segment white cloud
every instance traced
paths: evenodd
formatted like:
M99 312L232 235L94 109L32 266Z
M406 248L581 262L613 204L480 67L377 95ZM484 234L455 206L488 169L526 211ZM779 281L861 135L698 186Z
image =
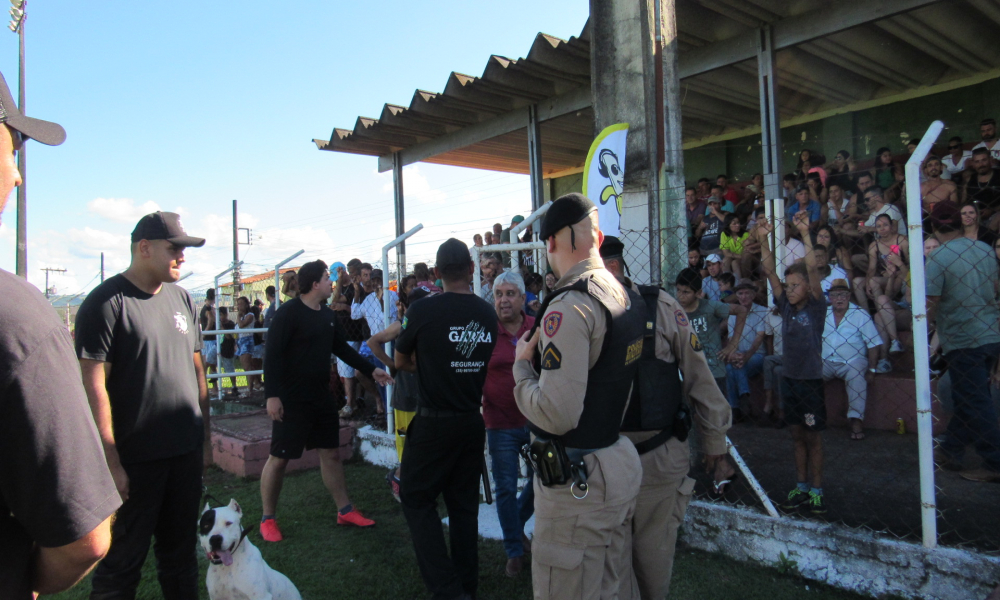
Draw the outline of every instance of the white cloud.
M125 198L96 198L87 204L88 210L94 214L114 222L134 224L144 215L161 210L155 202L149 201L137 206L133 199Z

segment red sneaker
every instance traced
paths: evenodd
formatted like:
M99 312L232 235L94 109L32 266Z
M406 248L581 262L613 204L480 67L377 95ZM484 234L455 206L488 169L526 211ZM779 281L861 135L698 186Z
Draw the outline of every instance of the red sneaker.
M279 542L283 540L282 534L276 523L276 520L272 518L264 521L260 524L260 532L264 540L270 542Z
M337 525L351 525L364 528L374 526L375 522L373 520L365 518L357 509L352 509L349 513L343 514L338 513L337 520Z

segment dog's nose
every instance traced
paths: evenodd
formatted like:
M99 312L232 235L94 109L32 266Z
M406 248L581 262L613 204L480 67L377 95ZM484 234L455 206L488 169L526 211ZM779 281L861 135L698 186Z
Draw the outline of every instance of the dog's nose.
M210 547L214 550L218 550L221 549L223 539L221 535L214 535L209 538Z

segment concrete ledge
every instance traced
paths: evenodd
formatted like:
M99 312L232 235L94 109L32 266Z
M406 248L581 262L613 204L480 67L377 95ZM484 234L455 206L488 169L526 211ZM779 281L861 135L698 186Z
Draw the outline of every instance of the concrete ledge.
M985 598L1000 579L1000 559L952 548L928 549L918 545L880 537L873 533L848 528L843 526L793 518L775 519L754 511L695 500L688 509L681 535L683 541L694 548L723 555L736 560L752 562L767 566L792 565L805 578L875 597L886 594L929 600L944 600Z
M357 430L357 437L359 444L359 449L363 459L372 464L385 467L395 467L398 463L398 457L395 444L395 437L384 431L376 429L370 426L366 426Z

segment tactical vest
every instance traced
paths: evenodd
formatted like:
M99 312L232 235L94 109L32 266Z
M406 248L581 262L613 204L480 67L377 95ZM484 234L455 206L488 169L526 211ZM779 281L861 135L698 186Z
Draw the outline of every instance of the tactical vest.
M621 431L630 432L665 430L672 433L675 418L683 404L683 391L677 362L669 362L656 358L655 353L656 324L658 312L659 287L640 285L639 289L646 311L645 335L642 354L638 364L636 378L631 397L621 427ZM669 434L662 441L669 439Z
M598 360L588 372L583 410L576 428L560 436L555 436L530 423L529 427L535 435L560 440L567 448L598 449L610 446L619 439L619 428L642 351L645 318L641 298L631 290L625 288L630 300L630 309L626 310L603 285L592 277L579 279L575 284L552 291L538 314L543 316L551 300L568 291L584 292L597 300L605 311L607 327ZM536 324L543 322L541 317Z

